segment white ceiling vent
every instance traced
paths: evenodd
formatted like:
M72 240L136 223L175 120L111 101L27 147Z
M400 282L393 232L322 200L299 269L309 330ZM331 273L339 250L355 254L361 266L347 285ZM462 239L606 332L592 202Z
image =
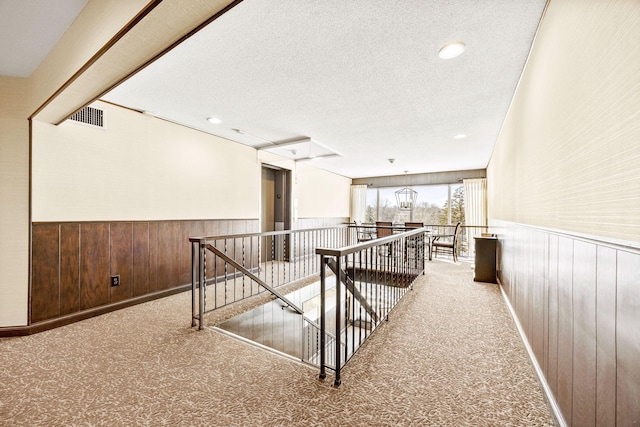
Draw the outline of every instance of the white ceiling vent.
M92 107L85 107L74 114L68 119L75 122L103 129L106 128L105 118L105 114L104 110L98 108Z

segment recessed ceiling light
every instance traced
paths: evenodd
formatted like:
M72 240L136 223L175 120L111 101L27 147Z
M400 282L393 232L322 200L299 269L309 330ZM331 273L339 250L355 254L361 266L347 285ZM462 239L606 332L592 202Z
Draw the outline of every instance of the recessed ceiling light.
M465 134L459 134L452 137L455 139L464 139L468 136Z
M208 117L207 120L208 121L213 124L219 124L223 122L219 119L215 117Z
M452 42L445 45L440 49L438 54L440 58L445 59L451 59L456 57L463 53L466 47L464 43L459 41L455 41L457 42Z

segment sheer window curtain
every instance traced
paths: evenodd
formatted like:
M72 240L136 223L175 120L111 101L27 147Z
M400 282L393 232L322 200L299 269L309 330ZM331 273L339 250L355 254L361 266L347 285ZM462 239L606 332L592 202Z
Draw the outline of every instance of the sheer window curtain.
M479 178L477 179L464 179L463 182L465 194L465 222L467 226L487 226L487 185L486 178ZM480 235L484 230L480 228L467 228L467 240L469 248L469 253L472 258L475 254L475 246L473 238Z
M360 224L364 222L366 209L366 205L367 185L351 185L351 199L350 220L351 222L356 221Z

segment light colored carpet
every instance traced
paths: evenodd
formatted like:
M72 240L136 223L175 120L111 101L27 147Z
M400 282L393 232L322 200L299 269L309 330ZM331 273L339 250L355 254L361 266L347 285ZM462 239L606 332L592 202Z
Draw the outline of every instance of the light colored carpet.
M343 371L341 387L334 389L332 374L320 382L317 370L241 342L214 330L190 328L190 293L185 293L154 301L27 337L0 339L0 425L5 426L132 426L248 426L252 425L349 426L534 426L554 425L525 350L496 285L475 283L468 264L457 265L437 260L427 264L428 270L375 333Z

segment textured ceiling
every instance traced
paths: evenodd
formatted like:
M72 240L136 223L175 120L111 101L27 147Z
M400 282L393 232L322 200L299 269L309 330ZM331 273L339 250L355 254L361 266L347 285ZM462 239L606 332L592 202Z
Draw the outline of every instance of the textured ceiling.
M88 0L0 0L0 76L29 77L71 24L75 18L86 4Z
M353 178L360 177L482 168L486 166L518 82L546 1L542 0L426 1L353 0L349 1L281 0L246 0L106 96L109 101L142 110L252 146L307 137L342 155L313 161L316 166ZM445 43L461 39L468 47L460 57L446 61L438 57L438 51ZM223 122L213 125L204 120L213 115ZM467 139L453 139L457 134L468 134Z
M532 43L546 0L463 0L459 1L409 0L400 1L378 0L323 1L309 0L246 0L103 97L107 101L143 111L241 143L256 147L309 138L309 146L275 147L284 156L295 157L314 148L341 155L314 159L311 164L353 178L482 168L486 167ZM445 43L458 40L465 42L468 49L458 58L443 61L436 53ZM205 121L211 115L221 120L217 125ZM468 134L466 139L453 139L456 134Z

